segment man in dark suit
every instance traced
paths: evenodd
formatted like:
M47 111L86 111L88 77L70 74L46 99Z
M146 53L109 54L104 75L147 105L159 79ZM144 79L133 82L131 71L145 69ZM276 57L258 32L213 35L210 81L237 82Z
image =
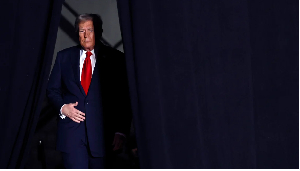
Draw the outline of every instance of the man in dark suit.
M62 152L63 161L66 168L104 168L107 155L114 151L121 149L130 128L130 108L124 55L120 52L104 45L99 41L102 34L102 21L99 15L91 14L81 14L76 18L75 25L76 34L78 38L80 45L65 49L58 52L55 64L52 70L47 89L47 95L49 100L55 107L59 114L57 138L57 150Z

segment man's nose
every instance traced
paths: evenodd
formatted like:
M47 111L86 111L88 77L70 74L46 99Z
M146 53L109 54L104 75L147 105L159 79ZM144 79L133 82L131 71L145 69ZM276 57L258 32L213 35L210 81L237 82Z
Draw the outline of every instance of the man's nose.
M85 39L87 36L87 32L85 30L84 35Z

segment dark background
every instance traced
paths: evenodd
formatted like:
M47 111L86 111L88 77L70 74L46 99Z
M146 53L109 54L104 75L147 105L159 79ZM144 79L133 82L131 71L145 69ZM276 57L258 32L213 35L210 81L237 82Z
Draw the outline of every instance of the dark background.
M191 0L185 1L171 0L119 0L118 9L126 59L134 122L141 168L299 168L299 50L299 1L243 0ZM51 110L45 101L45 90L51 67L63 1L59 0L43 1L31 0L3 1L0 8L3 17L0 29L2 40L0 44L0 73L1 119L0 168L48 167L55 162L60 162L54 151L52 155L44 149L53 149L54 143L38 145L40 139L56 139L45 136L47 132L55 131L55 120L46 117ZM50 159L43 161L43 155L34 158L47 163L33 166L27 164L29 156L41 154L32 152L33 146L43 149ZM41 120L47 120L49 125L39 125Z

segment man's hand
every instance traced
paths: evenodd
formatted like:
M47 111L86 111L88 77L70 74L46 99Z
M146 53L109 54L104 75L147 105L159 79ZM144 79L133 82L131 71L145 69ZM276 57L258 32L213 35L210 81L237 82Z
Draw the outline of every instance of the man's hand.
M114 151L118 150L122 148L126 138L122 135L119 134L115 134L114 140L112 145L114 146L113 151Z
M84 113L80 111L73 107L78 105L78 102L75 103L73 103L65 104L62 109L62 114L63 114L68 117L75 122L80 123L80 121L84 121L85 119L85 115Z
M135 149L131 149L131 151L134 157L138 157L137 150L137 148L133 148Z

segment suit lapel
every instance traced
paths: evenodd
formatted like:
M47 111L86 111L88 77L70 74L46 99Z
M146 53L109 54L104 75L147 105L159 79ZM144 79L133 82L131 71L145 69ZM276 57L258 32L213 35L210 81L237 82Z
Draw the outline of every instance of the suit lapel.
M96 45L94 50L96 58L96 62L93 74L92 73L92 77L89 89L87 96L88 96L90 91L93 87L93 86L95 83L96 82L97 82L100 76L99 73L102 56L101 51L102 53L100 46L98 45Z
M76 83L78 86L81 92L85 97L86 95L80 81L80 51L81 47L79 46L77 46L75 50L73 52L71 56L71 58L73 70L74 75Z

